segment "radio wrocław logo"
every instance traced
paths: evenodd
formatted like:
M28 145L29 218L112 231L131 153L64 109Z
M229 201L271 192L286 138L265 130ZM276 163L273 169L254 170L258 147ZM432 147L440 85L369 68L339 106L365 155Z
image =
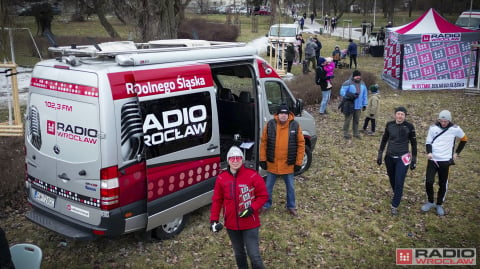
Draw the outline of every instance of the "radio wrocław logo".
M476 248L396 248L396 264L399 265L476 265Z

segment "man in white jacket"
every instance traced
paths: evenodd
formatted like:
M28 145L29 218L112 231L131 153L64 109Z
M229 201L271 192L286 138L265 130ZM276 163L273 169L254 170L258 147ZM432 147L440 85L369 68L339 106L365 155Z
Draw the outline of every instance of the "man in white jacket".
M444 110L439 113L438 122L430 127L426 139L426 148L428 161L425 179L425 185L428 201L420 208L424 212L428 212L431 208L436 207L437 214L442 217L445 213L442 205L445 199L448 186L449 167L455 162L458 156L463 149L468 139L467 137L461 128L451 122L451 114L448 110ZM438 172L439 183L436 205L434 202L434 188L433 188L435 176ZM461 139L455 151L454 150L456 138Z

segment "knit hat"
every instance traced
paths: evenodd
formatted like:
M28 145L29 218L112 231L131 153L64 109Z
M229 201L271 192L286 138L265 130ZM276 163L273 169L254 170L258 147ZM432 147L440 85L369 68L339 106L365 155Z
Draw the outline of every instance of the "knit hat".
M450 111L446 110L442 110L439 114L439 115L438 119L442 119L446 120L451 121L451 115Z
M277 114L284 113L288 114L289 113L289 109L287 105L285 104L281 104L278 109L277 112Z
M242 159L244 158L243 153L240 148L239 148L236 146L232 146L229 150L227 154L227 159L229 159L231 157L235 157L239 156L243 158Z
M352 77L361 76L361 72L357 70L354 70L352 74Z
M318 65L321 65L326 62L326 59L322 57L320 57L318 63Z
M377 93L379 88L378 84L374 84L370 86L369 89L372 93Z
M327 57L324 59L328 62L332 62L333 60L333 58L331 57Z
M401 106L402 107L399 107L395 108L395 113L399 112L403 112L406 116L407 115L407 111L406 108Z

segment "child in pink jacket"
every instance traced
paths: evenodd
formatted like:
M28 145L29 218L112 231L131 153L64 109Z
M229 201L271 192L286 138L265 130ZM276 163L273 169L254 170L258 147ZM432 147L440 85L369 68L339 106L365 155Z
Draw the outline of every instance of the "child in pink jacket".
M327 63L324 67L325 72L326 70L327 82L327 89L332 88L331 79L335 78L334 77L334 74L335 64L332 57L327 57L325 58Z

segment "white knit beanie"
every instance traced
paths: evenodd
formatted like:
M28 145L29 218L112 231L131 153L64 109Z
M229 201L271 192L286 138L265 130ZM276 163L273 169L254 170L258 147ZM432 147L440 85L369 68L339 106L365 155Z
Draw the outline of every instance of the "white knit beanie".
M442 119L446 120L451 121L451 115L450 111L446 110L444 110L440 112L439 115L438 119Z
M244 158L243 153L240 148L239 148L236 146L232 146L229 150L227 154L227 159L231 157L234 157L238 156L242 157L242 159Z

